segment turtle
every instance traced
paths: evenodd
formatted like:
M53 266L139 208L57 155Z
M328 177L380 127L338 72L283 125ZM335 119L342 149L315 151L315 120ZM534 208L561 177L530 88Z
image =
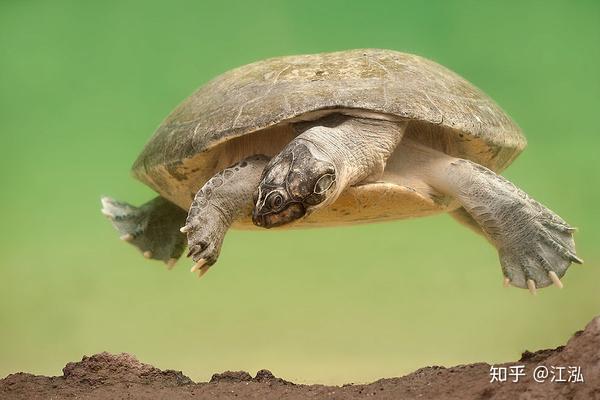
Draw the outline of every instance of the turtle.
M163 260L171 269L187 247L194 264L191 270L201 276L217 261L228 228L246 229L318 227L378 222L447 213L483 237L497 249L505 286L524 288L532 291L553 284L562 288L561 279L572 262L583 263L577 255L573 235L575 228L499 174L524 150L527 141L518 125L486 94L458 74L425 57L384 49L358 49L335 52L277 57L255 62L223 73L199 88L162 122L132 166L133 176L159 193L158 197L138 207L103 196L102 211L112 222L124 240L135 246L149 259Z

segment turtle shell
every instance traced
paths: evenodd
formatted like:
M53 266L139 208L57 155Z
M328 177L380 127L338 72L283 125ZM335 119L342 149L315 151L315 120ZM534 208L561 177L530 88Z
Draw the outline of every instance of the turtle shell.
M408 120L407 136L454 156L469 159L496 171L502 171L525 148L526 141L519 128L493 100L459 75L436 63L419 56L389 50L361 49L338 52L273 58L243 66L220 75L201 87L174 110L159 127L135 162L132 169L134 176L183 208L188 208L196 191L215 173L251 154L275 155L296 135L290 123L304 120L313 120L333 112L393 120ZM384 181L350 188L329 208L317 211L294 225L330 225L402 218L448 211L458 206L452 200L426 194L413 187L386 181L384 176ZM237 225L244 226L251 224L248 218Z

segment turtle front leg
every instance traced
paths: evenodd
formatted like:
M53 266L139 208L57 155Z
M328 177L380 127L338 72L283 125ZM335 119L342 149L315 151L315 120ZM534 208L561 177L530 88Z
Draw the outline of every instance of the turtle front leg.
M101 200L102 206L102 213L110 219L113 225L119 232L121 239L137 247L146 258L165 261L170 270L174 265L185 249L185 236L179 232L179 227L184 223L186 216L186 211L161 197L157 197L141 206L137 207L104 196Z
M576 254L573 236L574 229L555 213L530 197L524 192L509 181L486 168L469 160L448 158L432 170L431 183L435 188L456 198L464 208L481 227L485 236L498 250L506 285L510 284L522 288L528 288L534 294L537 287L545 287L553 283L558 287L562 287L560 280L572 262L579 263L583 262Z
M181 228L181 232L187 233L189 251L188 255L197 263L192 267L192 272L197 272L200 277L217 261L225 234L232 224L237 220L251 215L253 204L253 194L256 189L263 170L270 158L263 155L254 155L220 172L214 176L198 191L190 208L185 225Z

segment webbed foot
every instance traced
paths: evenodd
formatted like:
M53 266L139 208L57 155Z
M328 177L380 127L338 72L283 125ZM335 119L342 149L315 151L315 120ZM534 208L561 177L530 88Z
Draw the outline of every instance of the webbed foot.
M121 239L137 247L147 259L163 260L170 270L180 257L185 247L185 236L180 233L179 229L186 217L186 212L174 204L161 197L158 197L139 207L136 207L126 203L117 201L108 197L102 197L102 213L110 219L114 227L118 230Z
M573 236L575 229L568 224L559 216L529 196L510 182L486 168L467 160L458 160L451 163L447 177L452 193L479 225L487 238L498 250L505 284L528 289L535 294L536 289L554 284L562 288L561 280L572 262L579 263L583 262L576 254Z
M511 285L523 288L527 288L535 295L536 288L540 288L555 284L558 288L562 287L561 277L563 277L572 262L581 264L583 261L576 255L573 235L574 229L549 210L534 200L528 199L518 206L520 207L511 218L517 229L502 237L496 234L498 240L502 241L503 245L499 250L500 260L504 276Z

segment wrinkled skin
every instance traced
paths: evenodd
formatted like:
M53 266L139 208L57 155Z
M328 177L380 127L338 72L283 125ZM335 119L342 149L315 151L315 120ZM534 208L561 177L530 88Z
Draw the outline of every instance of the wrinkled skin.
M402 140L406 124L401 121L389 121L333 115L299 127L300 134L270 161L264 156L250 157L213 176L196 195L183 230L187 235L190 255L197 263L192 270L202 274L217 260L225 234L233 222L252 213L252 219L257 226L271 228L291 223L333 203L347 187L380 179L390 156L401 141L405 158L414 168L410 170L411 177L429 186L434 193L454 199L462 207L463 213L459 219L483 234L498 251L505 282L535 292L536 288L553 284L562 287L560 280L572 262L582 263L576 254L572 227L556 214L530 197L514 185L494 172L469 160L459 159L409 139ZM109 207L104 212L116 221L127 238L135 236L120 221L146 221L150 215L168 215L167 203L156 200L141 210L121 206L116 213ZM141 230L133 226L138 241L145 244L152 230ZM179 247L161 252L161 258L178 256ZM172 229L162 235L164 241L175 234Z
M325 200L334 192L336 185L336 172L333 163L318 158L311 150L312 144L300 141L293 141L277 156L270 161L264 171L259 185L254 197L255 208L253 214L253 221L255 225L267 228L279 226L303 217L323 205Z
M405 124L385 121L350 117L338 114L334 114L314 122L299 124L295 128L301 133L269 162L263 173L255 198L255 208L253 214L253 222L258 226L269 228L292 222L321 208L332 204L347 187L379 178L383 172L387 160L403 136ZM389 135L381 135L383 130Z

